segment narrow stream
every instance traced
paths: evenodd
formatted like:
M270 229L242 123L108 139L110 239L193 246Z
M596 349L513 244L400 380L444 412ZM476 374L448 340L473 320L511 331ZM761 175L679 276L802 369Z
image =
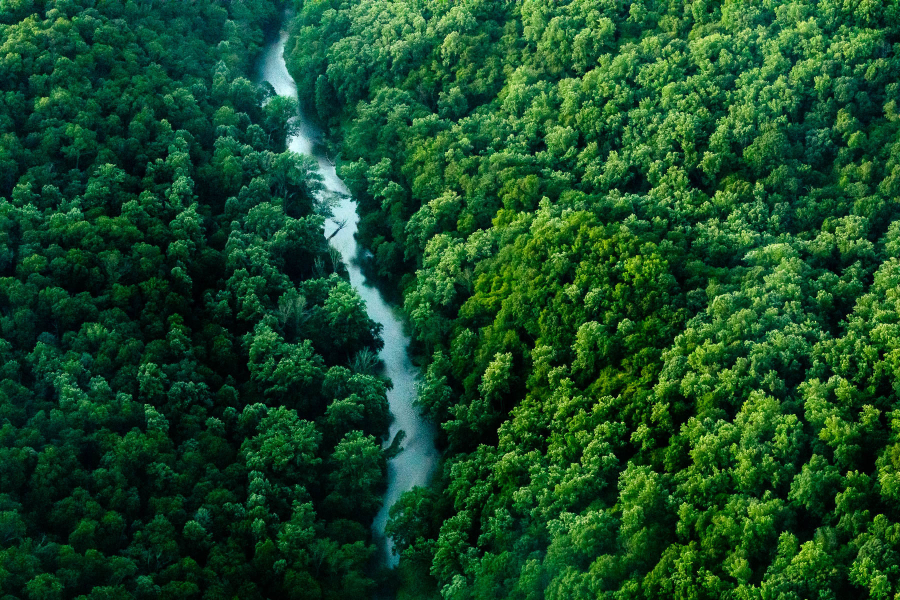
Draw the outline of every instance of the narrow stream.
M389 441L402 429L406 435L402 445L404 450L388 463L388 484L383 507L376 517L373 526L375 537L389 566L395 566L399 559L391 552L392 544L385 538L384 531L390 506L407 490L427 483L437 463L438 455L434 445L435 433L433 425L422 419L413 404L416 394L415 385L418 371L411 363L407 354L409 339L404 333L401 321L395 309L386 302L377 289L366 281L356 261L359 251L355 238L358 219L355 202L349 195L346 187L336 174L335 168L314 142L320 135L309 123L303 122L301 132L289 141L289 148L296 152L311 155L318 161L319 169L327 189L343 194L343 198L334 211L334 218L326 223L325 236L329 237L336 227L336 222L346 221L346 225L332 238L331 243L340 253L349 273L349 281L366 303L368 315L383 326L384 347L380 353L393 387L387 394L390 410L394 418L390 430ZM277 40L265 49L260 65L260 78L273 86L277 94L297 98L296 85L287 70L283 56L287 33L283 31Z

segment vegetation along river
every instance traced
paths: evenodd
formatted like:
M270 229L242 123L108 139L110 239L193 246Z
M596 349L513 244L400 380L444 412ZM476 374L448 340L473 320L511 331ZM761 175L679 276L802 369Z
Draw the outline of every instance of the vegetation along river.
M393 386L388 392L389 407L394 419L391 426L389 440L400 431L405 432L402 451L388 462L388 484L383 507L376 517L373 526L376 538L385 553L385 561L392 567L397 561L384 534L389 509L402 493L416 486L426 484L437 462L438 454L434 445L434 426L420 416L413 404L416 394L417 369L411 364L407 351L409 340L403 331L402 323L395 308L387 303L377 288L367 282L356 260L360 251L355 240L358 219L355 202L349 195L347 189L336 173L335 167L316 144L320 132L305 121L298 134L289 141L289 148L296 152L313 156L316 160L326 188L341 195L341 201L335 206L333 218L326 223L325 236L330 237L341 222L346 224L331 239L331 245L339 251L348 270L350 282L364 300L370 317L383 326L382 335L385 343L380 355ZM286 67L283 55L288 33L282 32L278 38L265 49L262 59L260 77L271 84L279 95L297 97L296 86Z

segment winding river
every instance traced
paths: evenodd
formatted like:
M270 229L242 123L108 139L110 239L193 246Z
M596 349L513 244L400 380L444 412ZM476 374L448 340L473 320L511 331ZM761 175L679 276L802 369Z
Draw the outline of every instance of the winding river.
M396 309L388 304L377 289L366 281L357 261L360 250L355 240L358 218L355 201L349 196L347 188L338 177L334 166L314 142L321 137L316 129L298 117L302 125L300 133L289 141L289 148L296 152L313 156L318 162L319 170L327 189L341 194L342 199L334 210L334 217L326 223L325 232L326 239L334 233L338 222L347 222L331 239L331 245L339 251L348 270L350 282L364 300L369 317L383 326L384 349L379 353L394 387L386 393L393 419L390 429L389 441L401 430L405 432L402 451L388 462L388 484L383 507L372 524L376 540L388 566L395 566L399 559L391 552L392 544L384 534L389 508L405 491L427 483L437 463L438 455L434 445L435 433L433 425L421 418L413 404L416 394L417 369L411 364L407 352L409 342ZM280 36L265 49L260 64L260 79L269 82L279 95L297 97L296 85L287 70L283 56L288 34L282 31Z

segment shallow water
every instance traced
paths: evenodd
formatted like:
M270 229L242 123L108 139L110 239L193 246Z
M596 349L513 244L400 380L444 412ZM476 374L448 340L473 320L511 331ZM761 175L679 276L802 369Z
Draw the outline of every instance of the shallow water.
M407 490L427 483L437 463L438 455L434 445L435 433L433 425L421 418L413 403L416 396L415 386L418 370L411 364L407 351L409 339L405 334L397 310L386 302L377 288L366 281L357 262L359 251L355 238L358 219L355 201L350 198L346 187L336 174L335 168L314 141L320 138L319 131L303 121L300 133L289 141L289 148L296 152L311 155L318 161L319 171L328 190L341 193L343 197L334 210L334 217L326 223L325 232L326 239L335 231L337 222L346 221L346 225L331 240L331 245L339 251L348 270L350 282L366 303L368 315L383 326L382 335L385 344L380 354L393 387L387 394L390 410L394 418L390 431L390 440L402 429L406 435L402 445L404 450L388 462L388 485L382 510L377 515L373 524L376 539L389 566L395 566L399 559L390 552L390 541L385 539L384 532L389 507ZM296 85L286 68L283 53L288 33L282 32L277 40L265 49L260 65L260 79L269 82L279 95L297 97Z

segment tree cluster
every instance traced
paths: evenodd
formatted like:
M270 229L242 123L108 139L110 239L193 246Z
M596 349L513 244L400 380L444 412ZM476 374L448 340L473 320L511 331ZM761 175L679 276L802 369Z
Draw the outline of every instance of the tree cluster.
M380 348L379 331L325 243L322 183L310 158L284 150L297 104L247 80L266 35L280 19L282 4L268 0L181 2L143 0L13 0L0 6L0 483L0 597L34 600L132 598L161 599L368 598L372 585L367 564L374 551L369 527L386 480L387 383L365 358Z
M288 58L304 103L330 130L343 155L339 170L361 204L360 236L373 252L373 269L400 289L425 371L418 402L440 425L446 459L434 489L412 491L396 506L390 526L406 563L429 571L443 598L773 599L894 598L900 591L900 316L897 290L900 283L900 9L892 2L591 0L324 0L299 2Z

